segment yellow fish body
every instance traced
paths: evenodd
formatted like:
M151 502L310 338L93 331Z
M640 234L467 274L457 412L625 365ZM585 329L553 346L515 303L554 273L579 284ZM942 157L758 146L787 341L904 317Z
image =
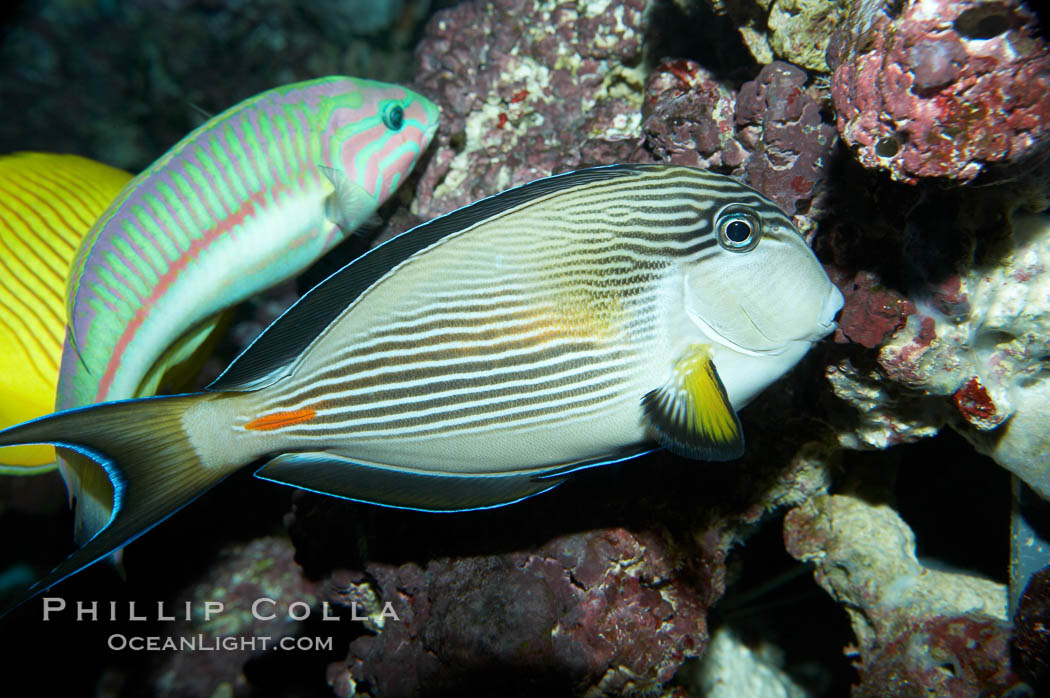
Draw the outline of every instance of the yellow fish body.
M431 511L458 511L504 505L551 489L576 470L631 458L661 446L686 457L711 460L737 458L745 448L737 410L792 367L814 343L833 330L843 298L791 222L768 198L728 178L686 167L625 165L594 168L551 177L490 197L402 234L367 253L311 290L254 341L203 394L112 402L59 413L0 431L0 445L44 441L74 448L96 460L114 484L112 515L100 531L28 592L28 598L124 545L238 469L261 458L269 459L255 474L264 479L359 501Z
M69 272L80 242L96 220L131 178L132 174L76 155L30 152L0 156L0 428L53 412L67 314L64 301ZM0 473L24 474L52 468L55 462L54 447L49 444L0 448Z

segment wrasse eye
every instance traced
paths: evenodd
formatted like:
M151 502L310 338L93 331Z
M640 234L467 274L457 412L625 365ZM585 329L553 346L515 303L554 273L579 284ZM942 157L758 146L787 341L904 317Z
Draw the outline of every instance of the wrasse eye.
M722 247L733 252L745 252L754 248L758 243L761 237L762 230L760 218L750 207L742 205L730 205L721 210L716 217L715 228L718 240Z
M382 115L383 124L392 131L399 131L402 127L404 123L404 109L398 104L394 103L390 103L383 108Z

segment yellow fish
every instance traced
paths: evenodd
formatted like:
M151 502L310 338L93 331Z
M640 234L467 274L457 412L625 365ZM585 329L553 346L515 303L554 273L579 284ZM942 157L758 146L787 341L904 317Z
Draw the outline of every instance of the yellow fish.
M75 155L29 152L0 156L0 428L53 412L67 314L64 299L69 272L80 242L96 220L133 176L125 171ZM56 452L51 444L0 448L0 474L26 474L53 468Z

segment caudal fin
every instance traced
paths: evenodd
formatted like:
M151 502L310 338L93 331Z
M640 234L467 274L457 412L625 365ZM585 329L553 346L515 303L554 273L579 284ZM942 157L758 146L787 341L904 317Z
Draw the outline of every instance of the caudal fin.
M10 608L17 606L130 542L212 487L236 469L238 464L203 463L183 427L183 415L187 408L204 400L216 399L214 395L203 394L149 398L102 404L61 412L0 431L0 445L50 443L72 449L100 464L113 484L113 510L107 524L46 576L29 588Z

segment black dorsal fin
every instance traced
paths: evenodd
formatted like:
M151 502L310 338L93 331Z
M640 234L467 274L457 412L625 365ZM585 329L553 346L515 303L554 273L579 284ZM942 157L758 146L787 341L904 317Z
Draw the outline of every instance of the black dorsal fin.
M573 187L637 173L646 166L630 165L609 165L569 172L534 181L483 199L411 229L370 250L345 266L311 289L279 317L245 349L207 389L214 391L250 391L266 387L287 374L303 351L367 289L404 260L444 238L541 197Z

